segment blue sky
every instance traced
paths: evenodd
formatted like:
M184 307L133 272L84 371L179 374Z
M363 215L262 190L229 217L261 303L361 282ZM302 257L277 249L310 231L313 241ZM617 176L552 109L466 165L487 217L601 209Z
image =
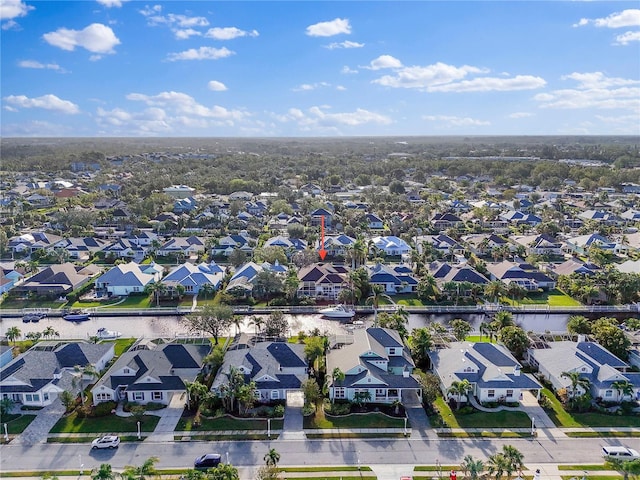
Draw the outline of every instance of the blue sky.
M292 136L640 134L640 8L638 2L488 1L282 1L194 1L153 2L116 0L52 1L3 0L0 4L1 36L1 135L6 136Z

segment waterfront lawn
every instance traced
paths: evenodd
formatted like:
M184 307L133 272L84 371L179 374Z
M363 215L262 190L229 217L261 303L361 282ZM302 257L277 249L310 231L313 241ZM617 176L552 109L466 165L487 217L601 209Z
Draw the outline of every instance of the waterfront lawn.
M155 307L155 302L152 302L152 295L129 295L125 300L116 304L112 305L115 308L131 308L144 309L148 308ZM107 306L108 309L111 306Z
M561 403L551 391L545 388L542 391L549 401L550 408L545 409L547 413L556 426L570 428L593 427L640 427L640 416L636 415L612 415L595 412L577 413L570 413L565 410Z
M466 415L457 411L452 411L448 404L444 401L443 397L439 397L433 404L448 427L453 429L460 428L498 428L502 429L521 428L529 428L531 424L531 420L526 413L519 411L501 411L492 413L475 411ZM432 422L433 425L438 422Z
M107 340L103 343L114 343L114 356L119 357L123 353L127 351L136 340L135 338L120 338L113 340Z
M348 429L371 428L404 428L404 418L393 418L383 414L375 412L364 414L353 414L342 416L325 416L323 411L319 410L313 415L304 417L304 429L336 429L341 428Z
M120 417L115 415L109 415L102 417L96 417L82 418L78 417L77 412L72 413L60 419L49 432L52 433L114 433L137 432L137 422L135 417ZM154 415L144 415L140 425L141 431L146 432L153 432L160 418L161 417Z
M557 289L554 289L549 291L544 291L540 293L535 293L531 294L519 301L514 301L507 299L508 303L516 305L548 305L551 307L566 307L581 306L582 304L578 301L565 294L565 293Z
M62 309L65 305L66 307L65 303L49 300L37 299L21 299L13 297L8 297L3 300L0 308L5 309L12 309L35 308L49 308L53 310Z
M12 419L10 420L7 418L6 422L8 434L12 435L16 435L22 433L27 426L36 418L36 414L23 414L21 415L11 415ZM3 416L3 422L5 419Z
M262 419L253 418L249 419L239 419L226 415L220 417L212 418L201 417L199 427L193 425L194 419L194 415L183 415L173 431L190 431L194 430L201 431L227 431L250 430L263 430L266 432L268 427L266 418ZM271 430L281 430L283 426L283 419L271 419Z

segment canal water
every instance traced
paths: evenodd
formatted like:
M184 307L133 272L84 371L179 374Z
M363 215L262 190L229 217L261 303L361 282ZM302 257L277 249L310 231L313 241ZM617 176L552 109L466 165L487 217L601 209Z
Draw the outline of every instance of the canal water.
M184 321L179 316L137 316L133 317L92 317L88 321L77 323L69 322L61 318L46 318L37 323L23 323L21 318L0 318L0 334L2 338L9 327L17 326L24 335L30 332L41 332L50 326L60 334L59 338L70 339L84 339L96 334L98 328L104 327L109 330L119 331L126 337L151 338L185 336L190 334ZM334 334L342 334L347 331L345 321L328 319L316 314L306 314L304 315L285 315L288 321L290 334L295 335L300 331L309 332L317 327L321 333ZM542 332L565 332L569 314L514 314L514 322L527 331ZM433 322L438 322L446 326L452 319L461 318L470 322L475 331L479 331L480 323L491 320L486 315L473 313L475 314L410 314L408 322L408 330L424 327ZM245 316L240 330L253 334L254 328L251 324L251 316ZM357 317L367 325L373 324L373 315L365 315ZM229 334L236 334L236 327L232 325Z

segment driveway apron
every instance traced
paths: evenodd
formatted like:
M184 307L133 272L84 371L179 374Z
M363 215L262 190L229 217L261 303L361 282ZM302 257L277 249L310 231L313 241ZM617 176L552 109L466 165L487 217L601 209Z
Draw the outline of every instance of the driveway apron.
M47 442L47 437L49 432L65 412L65 408L60 399L58 397L53 403L38 411L36 417L25 429L22 433L12 440L11 444L19 444L28 445L43 444Z

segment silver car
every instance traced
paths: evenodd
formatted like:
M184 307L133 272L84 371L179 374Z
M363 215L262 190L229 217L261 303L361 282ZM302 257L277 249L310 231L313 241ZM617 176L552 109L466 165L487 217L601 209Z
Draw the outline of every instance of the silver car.
M93 440L91 446L92 444L92 449L99 449L108 448L113 449L118 447L120 443L120 437L113 435L107 435Z

